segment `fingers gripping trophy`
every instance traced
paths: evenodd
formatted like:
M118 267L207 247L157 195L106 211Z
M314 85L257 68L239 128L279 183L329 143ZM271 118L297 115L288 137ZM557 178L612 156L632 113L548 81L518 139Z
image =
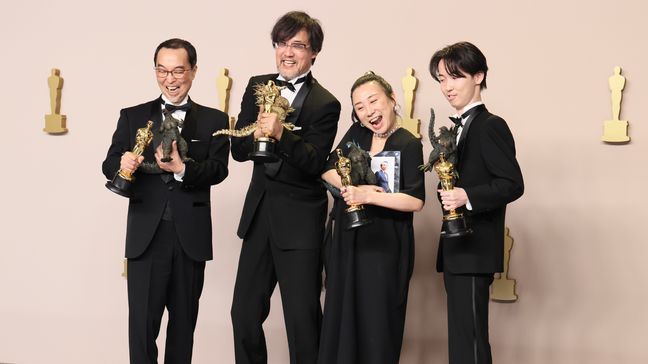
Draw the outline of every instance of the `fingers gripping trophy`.
M261 107L264 113L275 113L285 129L294 130L295 124L284 122L290 112L294 111L288 100L281 95L281 90L285 86L277 86L271 79L265 84L259 84L255 86L256 105ZM254 149L249 155L252 160L263 162L273 162L279 159L275 152L276 140L268 135L266 135L255 139L254 145ZM235 137L243 137L248 136L254 133L258 127L257 123L253 123L239 130L225 129L216 131L213 135L227 135Z
M353 204L345 210L347 216L346 229L348 230L369 224L372 222L366 215L366 211L362 204ZM353 186L351 178L351 160L348 158L342 155L341 149L337 148L336 151L338 158L338 160L335 165L336 170L341 179L341 183L343 187Z
M135 178L130 171L120 169L111 181L106 182L105 186L113 192L125 197L131 197L131 189L132 183ZM146 148L151 142L153 138L153 134L151 130L153 123L152 121L148 121L146 127L138 129L136 135L136 144L132 151L133 154L137 157L141 156Z

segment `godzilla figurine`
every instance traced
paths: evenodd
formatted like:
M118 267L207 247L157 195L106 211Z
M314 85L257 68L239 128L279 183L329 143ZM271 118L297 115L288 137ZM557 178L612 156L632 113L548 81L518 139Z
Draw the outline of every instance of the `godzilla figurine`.
M351 171L350 173L351 181L354 186L363 185L376 185L376 178L374 173L371 169L371 157L368 152L362 149L354 142L347 142L348 153L347 157L351 160Z
M155 148L161 145L162 147L163 156L160 160L163 162L170 162L172 159L171 154L173 141L176 141L178 152L183 162L193 160L187 156L188 151L188 147L187 143L181 135L178 127L180 123L178 119L174 118L169 112L165 117L156 133L154 134L152 143ZM143 172L148 173L155 174L164 172L155 162L145 162L139 167Z
M362 185L376 185L376 178L374 173L371 169L371 157L368 152L360 148L355 142L350 141L345 144L348 149L348 153L347 157L350 161L350 176L351 184L355 186ZM321 181L330 193L331 193L333 197L342 198L340 190L336 187L323 180Z
M286 129L293 130L295 126L294 124L285 122L287 115L294 110L290 105L289 101L281 95L280 91L286 86L278 86L270 79L267 84L259 84L255 85L256 106L263 106L263 111L266 113L274 113L278 115L278 119ZM227 135L235 137L243 137L251 135L257 130L257 123L252 123L238 130L232 129L222 129L215 132L212 136L223 135Z
M428 131L430 142L433 147L426 164L419 166L420 169L426 172L433 170L434 165L439 161L439 158L442 152L447 160L450 164L456 165L458 160L456 141L458 130L458 126L452 126L449 130L447 127L443 126L439 128L439 135L437 136L434 129L435 123L435 116L434 109L430 108L431 116Z

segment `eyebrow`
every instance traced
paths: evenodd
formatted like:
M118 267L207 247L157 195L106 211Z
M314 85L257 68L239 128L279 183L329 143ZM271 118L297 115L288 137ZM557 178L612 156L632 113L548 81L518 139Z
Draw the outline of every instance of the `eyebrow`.
M170 70L183 69L191 69L191 67L187 68L184 66L177 66L173 68ZM157 63L156 68L164 68L165 70L169 70L168 67L165 66Z
M365 99L369 100L373 97L377 97L375 96L379 93L373 93L375 94L371 94ZM355 103L352 105L355 106L362 103L362 101L359 101Z

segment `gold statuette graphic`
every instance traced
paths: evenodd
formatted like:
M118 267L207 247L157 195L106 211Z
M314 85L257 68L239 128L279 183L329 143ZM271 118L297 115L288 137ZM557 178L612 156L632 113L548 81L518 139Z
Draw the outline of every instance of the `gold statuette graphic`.
M224 112L224 113L228 113L229 100L231 87L232 85L232 80L229 76L229 70L226 68L222 68L221 73L216 80L219 98L219 102L220 110Z
M612 108L612 120L608 120L604 122L604 132L601 140L608 143L616 143L620 144L629 142L630 140L628 133L628 120L620 120L620 112L621 108L622 92L625 86L625 77L621 75L621 68L617 65L614 69L614 74L609 79L609 87L611 92Z
M366 212L362 204L355 204L346 209L345 211L347 215L347 221L345 226L347 230L370 224L372 221L366 217ZM338 158L338 160L335 165L336 171L341 178L342 187L347 187L353 185L351 178L351 160L343 155L341 149L337 148L336 151Z
M285 129L293 130L294 124L285 122L287 115L294 110L290 105L289 101L281 95L281 91L284 87L277 86L273 80L269 80L266 84L257 84L255 87L256 105L262 107L263 113L273 113L277 114L279 120ZM254 149L248 156L253 160L263 162L273 162L279 159L275 152L276 140L270 136L266 135L255 140ZM258 127L256 123L253 123L239 130L225 129L216 131L213 135L227 135L235 137L243 137L248 136L254 133Z
M491 300L498 302L515 302L518 297L515 291L515 286L516 282L515 279L509 279L508 277L510 262L510 252L511 252L514 240L509 233L509 228L506 227L504 237L504 270L496 280L495 278L492 285Z
M443 220L441 232L441 238L452 238L467 235L472 233L472 230L467 225L463 214L457 212L453 209L443 216ZM453 164L446 160L444 153L440 153L439 160L434 166L434 170L438 174L442 190L447 191L454 189L454 182L455 174Z
M131 197L132 194L131 189L132 183L135 178L129 171L122 170L120 169L111 181L106 182L105 186L113 192L125 197ZM136 135L136 144L132 151L133 154L137 157L141 156L146 148L151 142L153 138L153 133L151 130L153 123L152 121L148 121L146 127L138 129Z
M63 79L60 75L60 70L55 68L51 69L51 75L48 79L48 83L50 96L50 100L51 114L45 115L45 127L43 131L50 134L65 134L68 130L66 127L66 116L60 114L61 104L61 93L63 85Z
M414 75L414 69L408 67L406 76L402 78L402 85L404 92L404 96L405 114L402 121L402 126L416 137L420 139L421 137L420 130L421 120L413 118L413 110L415 98L415 94L418 84L418 79Z

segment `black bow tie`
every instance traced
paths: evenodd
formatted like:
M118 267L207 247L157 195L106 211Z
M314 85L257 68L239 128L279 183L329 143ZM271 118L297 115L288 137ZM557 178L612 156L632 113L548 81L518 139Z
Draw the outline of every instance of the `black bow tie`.
M189 110L191 108L191 104L192 103L188 102L182 105L174 105L166 103L163 102L165 108L168 112L172 113L178 110L185 111L185 112Z
M295 92L295 84L297 84L305 82L306 78L307 77L303 77L298 79L293 83L292 83L288 81L276 79L274 81L277 86L283 86L290 90L290 91Z
M456 116L449 116L449 119L457 126L463 126L462 121L463 120L462 117Z

